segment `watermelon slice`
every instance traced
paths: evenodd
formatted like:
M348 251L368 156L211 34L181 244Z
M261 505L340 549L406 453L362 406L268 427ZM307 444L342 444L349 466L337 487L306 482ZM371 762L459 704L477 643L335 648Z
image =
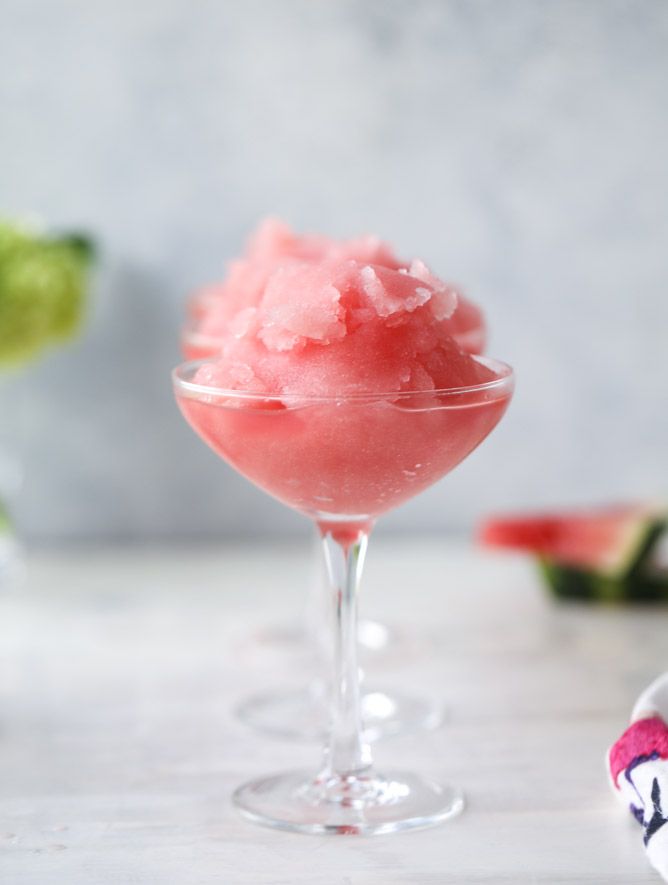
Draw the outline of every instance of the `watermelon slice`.
M537 557L540 570L548 585L558 597L607 599L668 600L668 571L661 564L656 554L668 524L668 509L652 504L631 504L549 514L537 514L489 518L479 527L478 538L484 545L528 551Z

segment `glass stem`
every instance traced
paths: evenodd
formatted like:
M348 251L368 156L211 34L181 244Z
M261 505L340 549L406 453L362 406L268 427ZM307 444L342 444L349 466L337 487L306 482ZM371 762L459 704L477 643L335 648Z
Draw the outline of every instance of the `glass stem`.
M371 755L369 745L364 739L361 715L359 670L357 656L357 597L368 542L370 527L369 523L340 525L320 522L319 526L322 537L333 608L334 641L332 658L331 703L331 720L329 742L326 750L323 777L345 782L362 776L371 769Z
M314 681L319 685L319 693L323 694L325 685L329 683L331 676L331 647L332 633L331 624L332 620L329 587L330 583L325 561L323 561L322 540L319 529L316 527L312 540L311 572L306 606L304 612L303 628L312 648L317 671Z

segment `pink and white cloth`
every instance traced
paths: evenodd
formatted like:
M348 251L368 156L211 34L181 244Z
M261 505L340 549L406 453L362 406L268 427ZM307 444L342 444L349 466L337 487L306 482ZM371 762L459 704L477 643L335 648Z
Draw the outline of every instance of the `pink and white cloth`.
M608 767L614 788L643 829L643 840L648 858L653 867L668 881L668 795L668 672L657 679L640 697L633 710L631 724L608 752Z

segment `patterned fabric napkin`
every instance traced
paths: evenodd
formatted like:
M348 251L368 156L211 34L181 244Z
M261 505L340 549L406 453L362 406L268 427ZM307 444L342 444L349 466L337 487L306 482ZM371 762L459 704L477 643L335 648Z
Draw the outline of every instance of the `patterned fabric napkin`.
M608 766L614 788L643 829L643 840L648 858L653 867L668 881L668 825L668 770L668 673L661 676L641 695L632 713L631 724L608 752Z

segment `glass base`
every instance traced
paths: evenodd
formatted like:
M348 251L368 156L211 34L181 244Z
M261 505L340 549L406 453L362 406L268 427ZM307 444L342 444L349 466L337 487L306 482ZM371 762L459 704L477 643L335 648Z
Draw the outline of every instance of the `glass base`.
M233 802L244 817L256 823L283 830L318 835L379 835L405 830L429 827L458 815L464 808L463 795L458 789L433 783L413 774L393 771L387 776L373 774L353 779L313 777L306 772L297 771L262 778L243 785L233 794Z
M268 692L250 696L236 708L236 714L241 721L255 730L268 735L289 740L322 741L327 737L329 726L328 696L323 686L315 682L312 686L294 690ZM371 741L416 730L432 730L439 727L445 719L445 710L421 698L393 691L379 691L371 690L363 693L361 700L361 710L365 740Z

